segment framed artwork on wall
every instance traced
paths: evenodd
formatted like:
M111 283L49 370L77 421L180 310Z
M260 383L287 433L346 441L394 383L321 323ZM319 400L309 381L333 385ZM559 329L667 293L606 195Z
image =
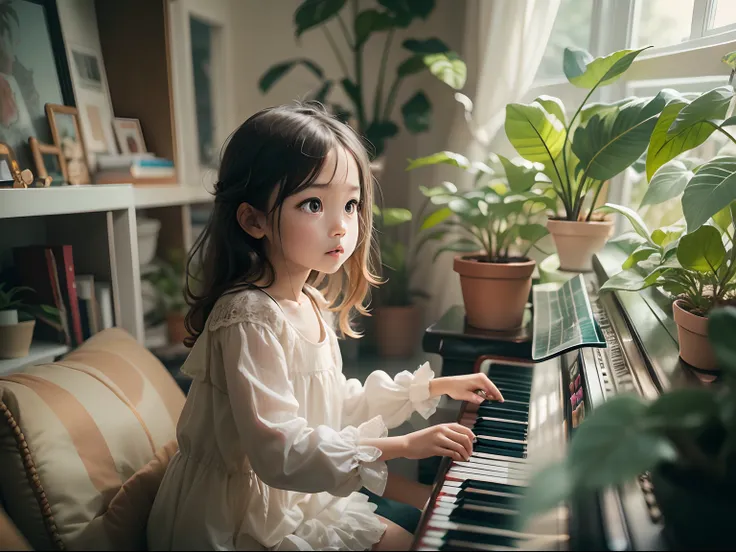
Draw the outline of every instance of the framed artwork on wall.
M91 180L87 163L87 158L82 131L77 108L60 105L46 104L46 111L53 138L54 145L60 148L66 167L66 173L68 184L89 184Z
M44 106L48 103L75 106L73 88L55 0L11 0L0 3L0 141L9 145L15 152L21 169L35 166L27 141L33 137L45 143L51 142L51 135Z

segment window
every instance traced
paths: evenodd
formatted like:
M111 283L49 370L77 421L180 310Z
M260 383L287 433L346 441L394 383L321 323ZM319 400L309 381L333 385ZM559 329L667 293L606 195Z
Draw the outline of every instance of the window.
M733 0L717 0L714 13L712 28L719 28L736 24L736 2Z
M636 4L636 9L634 18L635 26L634 35L632 43L632 47L641 47L649 45L660 47L678 44L690 38L694 4L695 0L639 0Z
M191 48L195 98L197 127L199 147L199 162L202 167L217 167L217 152L214 144L215 132L215 122L213 110L212 77L213 37L214 31L211 25L190 16Z
M572 46L589 49L593 8L594 2L590 0L562 0L552 29L548 45L536 76L538 80L562 77L562 57L565 48Z

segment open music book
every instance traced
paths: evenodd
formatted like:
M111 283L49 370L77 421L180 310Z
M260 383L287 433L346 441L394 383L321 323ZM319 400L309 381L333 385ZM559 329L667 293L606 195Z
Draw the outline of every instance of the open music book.
M533 286L533 306L534 310L532 334L532 360L542 361L581 347L606 347L606 342L602 332L593 314L582 273L561 284L557 283L541 284Z

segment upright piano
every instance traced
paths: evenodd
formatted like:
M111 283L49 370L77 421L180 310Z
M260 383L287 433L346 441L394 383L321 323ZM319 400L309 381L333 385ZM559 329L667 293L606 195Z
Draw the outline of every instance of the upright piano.
M468 463L443 458L436 473L433 492L415 535L413 550L674 550L646 473L617 488L576 498L539 517L521 530L516 522L517 505L531 474L542 465L564 455L570 439L585 415L617 393L634 392L651 399L669 388L686 385L702 385L715 377L699 372L679 360L676 327L672 319L670 301L656 289L635 293L597 293L600 286L620 268L627 255L611 243L594 260L594 271L584 277L593 313L605 338L607 348L581 348L537 364L530 361L529 333L525 329L505 336L486 333L466 327L461 307L454 308L425 332L424 349L443 356L443 375L485 371L507 399L503 404L486 402L479 406L462 403L458 421L473 429L478 439Z

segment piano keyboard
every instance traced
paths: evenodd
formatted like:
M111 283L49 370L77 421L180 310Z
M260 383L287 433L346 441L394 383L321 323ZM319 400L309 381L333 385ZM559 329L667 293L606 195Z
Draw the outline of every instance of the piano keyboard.
M504 403L486 401L478 406L465 404L459 422L472 429L477 439L469 461L445 461L440 469L439 486L424 513L413 548L417 550L563 550L567 548L568 535L565 508L558 508L521 528L517 524L518 507L525 488L536 467L536 455L543 463L564 451L563 405L558 360L535 365L490 361L485 361L481 367L504 395Z

